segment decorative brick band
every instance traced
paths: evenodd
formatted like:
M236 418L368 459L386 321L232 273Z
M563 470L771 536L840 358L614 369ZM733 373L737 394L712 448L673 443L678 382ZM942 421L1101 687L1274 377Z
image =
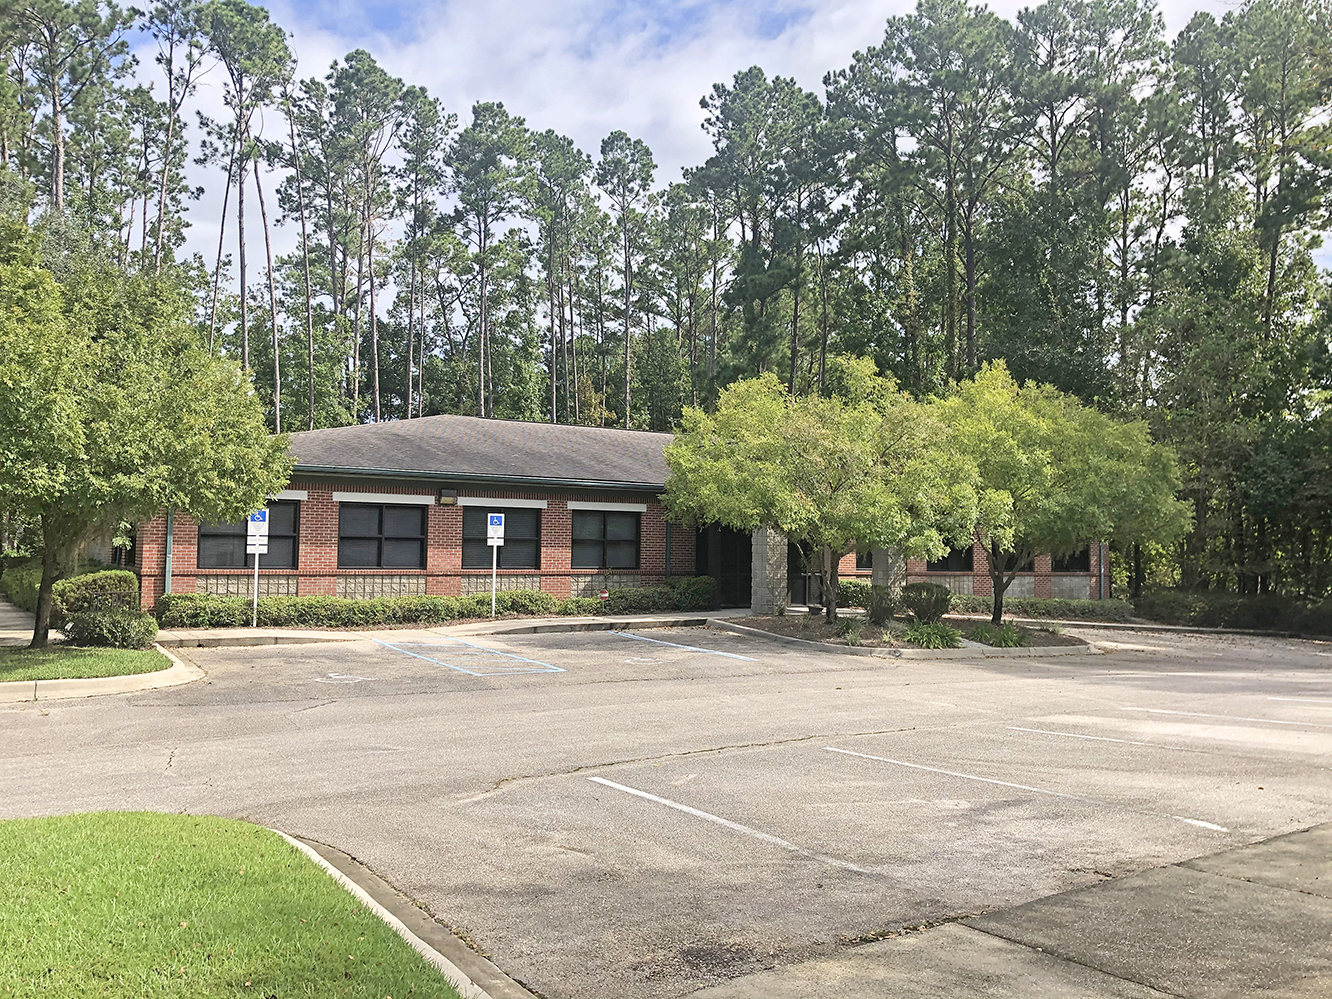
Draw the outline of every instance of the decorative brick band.
M337 577L336 594L340 597L358 599L424 595L426 591L426 578L422 575L343 575Z
M238 596L251 597L253 592L253 576L249 574L220 574L216 575L195 575L195 592L227 596ZM294 575L268 575L260 574L258 592L260 597L296 596L298 576Z

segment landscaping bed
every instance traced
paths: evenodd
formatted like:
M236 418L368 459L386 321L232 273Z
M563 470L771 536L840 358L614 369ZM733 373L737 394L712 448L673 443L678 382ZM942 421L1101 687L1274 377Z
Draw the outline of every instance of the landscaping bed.
M968 640L992 647L1052 647L1085 645L1085 641L1045 628L1035 628L1010 624L997 628L987 622L978 622L961 618L948 618L946 622L959 629Z
M144 674L168 668L173 664L169 658L155 649L144 650L108 648L74 647L62 644L53 644L44 649L31 649L24 647L0 647L0 682L95 678Z
M458 996L455 990L394 932L299 851L270 831L247 823L211 817L146 813L96 813L0 823L0 996L52 998L150 996L168 999L204 996L332 996L368 999Z
M840 623L854 622L859 625L858 640L848 641L848 634L839 632L839 626L828 624L822 615L794 614L780 616L758 616L728 619L731 623L797 639L834 645L848 646L853 644L873 648L915 648L920 647L905 641L903 629L895 625L883 628L863 623L862 619L846 617Z

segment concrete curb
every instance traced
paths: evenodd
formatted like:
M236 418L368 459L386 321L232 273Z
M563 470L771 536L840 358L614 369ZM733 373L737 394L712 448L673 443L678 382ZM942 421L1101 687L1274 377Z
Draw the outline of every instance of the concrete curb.
M1332 641L1330 637L1295 632L1255 629L1210 628L1195 626L1182 626L1144 622L1139 623L1021 617L1006 617L1005 623L1043 627L1054 625L1067 628L1095 629L1115 631L1135 631L1174 634L1190 634L1207 636L1220 635L1295 639L1326 642ZM990 615L969 615L949 613L947 617L975 621L989 622Z
M898 659L961 659L1058 656L1077 654L1103 654L1091 644L1005 649L988 647L970 643L965 647L939 650L917 649L898 649L840 646L786 636L738 624L722 619L711 619L707 623L712 627L805 650L836 654Z
M490 961L468 948L454 935L404 898L370 870L346 854L320 843L298 839L278 830L272 830L308 857L399 935L450 983L464 999L537 999L532 994L504 974Z
M291 644L301 644L354 641L361 637L358 633L337 631L282 631L263 629L174 629L159 635L160 647L181 648L246 647ZM219 630L228 633L218 634Z
M203 670L183 661L161 646L153 646L171 661L171 667L149 673L97 678L39 680L35 681L12 681L0 683L0 703L14 703L129 693L164 688L193 682L206 676Z

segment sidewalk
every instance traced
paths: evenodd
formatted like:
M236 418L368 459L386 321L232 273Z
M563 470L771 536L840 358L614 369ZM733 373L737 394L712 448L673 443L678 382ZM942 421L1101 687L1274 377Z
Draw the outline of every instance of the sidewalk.
M441 635L527 634L610 629L618 627L675 627L704 625L709 619L746 616L749 608L731 608L715 611L668 612L615 616L515 618L437 626L409 625L399 629L339 630L311 630L263 628L173 629L159 631L157 643L165 648L226 647L356 641L370 639L389 641L404 631L426 631Z
M841 951L836 955L738 979L694 993L692 999L863 999L872 995L904 999L959 999L979 996L1024 999L1148 999L1167 996L1222 999L1262 995L1295 999L1332 996L1332 823L1231 850L1044 898L1027 904Z
M0 596L0 646L26 645L31 641L34 625L34 615L15 607L5 596Z

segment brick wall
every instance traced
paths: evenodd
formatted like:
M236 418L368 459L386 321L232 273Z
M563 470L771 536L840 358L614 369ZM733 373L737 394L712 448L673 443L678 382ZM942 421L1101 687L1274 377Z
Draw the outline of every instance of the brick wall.
M284 590L294 575L299 595L374 594L380 592L425 592L434 596L489 591L490 569L462 569L463 506L427 505L427 556L424 570L338 568L338 503L332 499L335 491L436 497L435 486L418 483L379 484L295 481L291 488L308 491L299 508L299 549L297 569L260 569L261 594L280 585ZM641 516L640 569L613 571L614 585L650 585L666 579L666 523L662 506L652 494L634 493L486 489L481 487L460 489L459 496L546 500L547 508L541 511L541 569L499 570L501 589L538 587L560 599L596 591L609 582L605 572L570 568L572 519L569 500L614 503L645 503L648 509ZM174 515L172 592L185 593L197 590L250 592L253 569L198 569L197 564L197 525L188 515ZM143 607L152 609L164 591L166 516L161 514L139 525L137 554ZM693 575L695 532L672 527L670 543L671 575ZM239 576L234 587L226 579Z

